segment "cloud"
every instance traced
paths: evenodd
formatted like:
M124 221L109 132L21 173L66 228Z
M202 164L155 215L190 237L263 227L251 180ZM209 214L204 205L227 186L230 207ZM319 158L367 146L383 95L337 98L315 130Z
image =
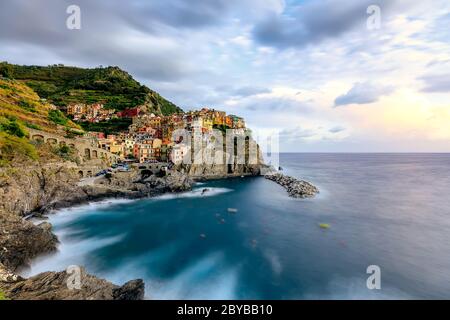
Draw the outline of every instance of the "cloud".
M390 94L393 90L393 88L389 86L376 85L372 83L368 82L363 83L357 82L348 92L342 95L337 97L334 102L334 107L352 104L369 104L377 101L381 96Z
M80 0L76 3L81 7L81 30L70 30L66 28L66 20L68 16L65 9L73 2L65 0L37 0L32 2L20 0L12 1L7 1L0 2L0 47L5 48L26 48L23 59L28 60L32 52L46 52L59 57L53 63L62 63L82 66L115 65L120 66L139 78L154 80L167 81L178 79L192 73L194 69L181 42L169 34L157 34L153 27L144 32L132 22L132 11L139 3L144 11L144 3L140 1L131 1L128 9L122 1L115 6L111 6L103 0L93 1ZM135 19L139 21L157 21L138 14ZM28 64L27 61L17 61L18 55L13 54L13 62Z
M309 44L318 43L328 38L335 38L357 27L363 31L367 31L365 22L368 16L366 12L368 6L373 4L373 0L351 1L346 2L335 0L327 0L323 1L309 1L286 14L273 15L260 22L254 29L254 38L262 44L281 48L296 47L303 47ZM376 3L382 8L383 12L387 14L387 10L399 0L381 0Z
M403 0L357 1L319 0L129 0L78 0L74 2L81 7L82 30L69 30L65 27L67 6L75 3L70 0L1 0L0 5L0 59L13 63L43 65L57 63L86 67L116 65L127 71L142 83L147 85L186 110L207 106L243 116L253 130L299 127L290 135L302 139L313 151L370 150L373 146L372 137L376 135L376 150L383 151L382 145L392 151L392 136L399 137L396 146L406 145L401 140L415 132L419 133L409 141L416 141L428 135L433 139L449 138L447 128L449 92L445 74L450 76L450 54L448 0L425 2ZM380 5L382 18L381 29L370 32L366 29L367 7L370 3ZM373 103L373 108L329 108L333 106ZM450 145L442 143L433 150L449 151ZM354 146L348 143L357 136L359 140ZM289 150L296 150L298 143L292 142ZM430 141L422 139L425 145L435 146ZM433 107L440 111L429 114ZM390 132L382 137L379 132Z
M436 75L429 75L418 78L426 83L425 87L422 88L422 92L433 93L446 93L450 92L450 74L440 74Z
M340 126L336 126L330 129L329 130L330 133L338 133L342 132L346 130L346 128Z
M288 144L290 143L311 141L328 140L338 140L341 138L338 136L347 136L339 134L346 130L340 126L336 126L329 129L321 125L317 126L312 126L308 127L296 126L298 127L284 129L279 132L280 141L285 142Z
M279 136L281 140L296 141L302 140L314 137L318 135L318 131L311 129L307 129L300 127L295 127L297 128L289 129L284 129L280 131Z
M231 92L233 96L242 97L247 97L256 95L261 94L270 93L271 91L270 89L262 87L252 86L244 86L238 88Z

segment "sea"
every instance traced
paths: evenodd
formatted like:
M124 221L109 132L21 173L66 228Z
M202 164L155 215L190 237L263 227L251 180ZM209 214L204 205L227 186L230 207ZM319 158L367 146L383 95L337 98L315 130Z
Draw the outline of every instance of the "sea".
M136 200L116 199L87 204L53 212L49 218L60 241L57 253L37 258L22 275L29 276L48 270L61 271L72 265L84 266L88 272L118 284L137 278L145 280L147 299L450 299L450 154L354 154L286 153L280 155L281 172L311 182L320 189L320 194L310 199L291 199L284 188L262 177L237 178L197 183L191 192L164 195L154 198Z

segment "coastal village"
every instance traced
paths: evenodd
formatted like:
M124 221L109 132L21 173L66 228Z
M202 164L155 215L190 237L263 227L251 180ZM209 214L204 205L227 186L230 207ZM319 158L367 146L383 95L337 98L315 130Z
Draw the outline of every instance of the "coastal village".
M138 100L134 94L126 100L120 93L115 96L116 109L105 98L94 103L87 103L70 90L71 76L65 82L67 94L59 94L52 98L39 96L32 88L17 80L0 77L0 183L3 187L0 193L0 249L0 295L9 299L92 299L131 300L144 299L145 285L143 279L134 279L120 286L87 274L88 283L83 284L83 290L68 290L66 285L69 274L65 272L46 272L31 278L24 278L16 274L17 269L27 265L39 255L57 251L58 238L52 231L52 225L46 221L34 225L29 219L41 219L54 210L111 198L137 199L190 191L201 196L213 195L209 186L194 188L197 182L210 179L239 178L262 175L285 188L291 197L305 198L314 196L319 190L308 183L279 174L272 174L272 167L264 162L258 146L243 118L210 108L185 112L149 89L145 89L116 68L81 71L95 75L92 86L104 72L120 73L111 84L96 92L96 96L109 97L111 86L119 80L126 82L118 88L134 88L145 99ZM55 67L15 67L28 73L30 78L43 69L55 71ZM78 69L56 67L60 75L68 70L80 74ZM202 160L214 158L212 163L195 161L200 154ZM230 207L226 209L229 214L236 214L239 209ZM203 241L208 237L203 231L199 236ZM84 90L83 95L94 95L92 91ZM227 163L214 162L222 157ZM193 162L184 161L195 155ZM251 243L254 247L257 242L253 239ZM219 147L227 147L224 153Z
M112 109L107 109L101 104L71 104L66 108L67 115L77 122L87 122L97 123L119 118L129 118L132 122L127 131L107 135L103 132L88 132L87 135L97 147L116 155L125 161L142 163L169 162L175 164L181 163L184 157L189 151L190 147L182 141L174 141L172 136L175 130L186 130L200 136L210 133L215 129L226 130L232 129L233 133L238 135L247 133L244 119L235 115L227 115L226 112L204 107L198 111L192 111L164 116L157 115L145 112L145 107L137 107L117 112Z

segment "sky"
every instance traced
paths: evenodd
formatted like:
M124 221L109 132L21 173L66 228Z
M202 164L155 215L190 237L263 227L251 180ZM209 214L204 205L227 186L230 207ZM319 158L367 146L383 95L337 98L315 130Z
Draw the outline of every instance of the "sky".
M328 0L135 0L122 1L107 0L1 0L0 5L0 61L30 65L46 65L58 63L83 67L120 66L138 80L186 110L207 106L244 117L249 127L263 135L279 135L280 150L284 152L450 152L450 2L446 0L415 1L409 0L368 0L350 1ZM79 5L81 29L67 29L66 22L69 16L66 11L69 5ZM367 20L377 17L367 8L375 4L380 10L379 28L368 28Z

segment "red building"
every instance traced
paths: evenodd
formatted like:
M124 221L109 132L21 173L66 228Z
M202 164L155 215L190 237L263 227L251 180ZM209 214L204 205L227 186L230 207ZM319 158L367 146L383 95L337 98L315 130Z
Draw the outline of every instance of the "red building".
M92 137L93 138L101 139L105 139L105 134L102 132L88 132L88 136Z
M138 108L134 108L130 109L127 109L117 113L117 116L121 118L133 118L138 116L139 114L140 109Z

